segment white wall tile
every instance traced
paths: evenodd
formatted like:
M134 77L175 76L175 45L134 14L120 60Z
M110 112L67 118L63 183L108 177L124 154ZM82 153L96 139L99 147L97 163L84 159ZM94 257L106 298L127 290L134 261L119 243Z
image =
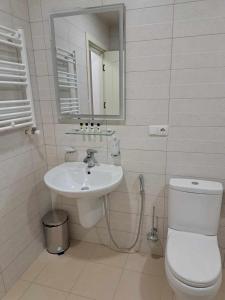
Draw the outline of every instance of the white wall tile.
M223 82L225 77L225 68L205 68L203 69L197 69L173 70L172 72L171 81L171 85L178 85L185 84L183 85L194 84L211 84L209 83L215 84L219 84Z
M162 55L142 56L138 56L138 53L136 56L130 57L128 55L126 62L126 68L127 72L135 71L139 71L158 70L168 70L170 67L171 59L170 55Z
M168 151L194 152L205 153L224 153L225 143L225 134L224 127L191 127L187 126L183 127L178 126L174 127L170 127L170 132L168 140L168 148L167 146Z
M225 178L225 171L224 167L225 159L225 154L217 154L195 153L173 152L168 152L167 157L167 174L175 176L195 177L204 178L214 178L218 180Z
M51 12L62 11L62 10L65 11L66 10L71 11L71 9L74 9L95 6L100 6L101 4L101 0L76 0L76 2L72 0L65 0L62 2L57 2L54 0L41 0L42 12L43 19L46 20Z
M184 68L196 68L219 67L223 67L224 65L225 34L220 34L218 35L212 35L191 37L179 38L174 39L173 44L172 69Z
M118 0L103 0L102 3L103 5L107 5L120 3L124 3L125 7L129 10L130 9L134 9L147 7L151 7L165 5L170 5L174 3L174 0L138 0L140 1L132 0L125 0L118 2Z
M220 34L225 32L224 27L225 22L223 17L219 17L221 18L202 19L190 20L178 21L174 23L174 32L173 36L176 37L190 36L201 35L216 34Z
M48 123L52 124L53 122L53 118L52 105L52 101L40 101L41 114L42 116L43 123Z
M27 0L9 0L10 2L11 8L11 12L15 17L20 18L26 21L29 21L29 16L28 9Z
M11 187L11 185L5 188L0 190L0 196L1 200L0 207L0 215L1 217L5 216L11 212L14 209L20 205L24 201L28 200L31 196L33 192L35 183L33 174L30 175L25 177L19 178L18 179Z
M45 50L37 50L33 52L35 53L34 54L36 66L36 72L38 76L43 76L48 75L48 67L46 54Z
M29 16L31 22L36 21L41 21L42 19L41 4L41 0L28 0Z
M29 222L29 226L26 225L6 242L0 248L0 266L1 270L2 270L6 269L9 264L17 257L19 253L23 252L29 245L33 240L33 239L41 234L41 230L39 216L38 214L30 224Z
M126 26L129 27L138 26L142 26L147 24L162 23L168 23L172 22L172 6L160 6L162 7L147 8L132 10L128 11L126 15Z
M124 169L124 170L128 171L137 172L148 172L154 174L164 174L165 166L165 159L166 157L165 152L159 151L149 151L125 149L121 149L121 164Z
M140 193L128 193L117 191L113 192L109 195L110 205L110 211L128 213L138 214L140 212L141 200ZM146 193L145 198L145 209L144 214L147 215L152 215L152 209L153 205L156 206L157 215L161 217L165 216L164 215L164 198L162 197L156 197L150 194Z
M139 125L160 124L167 124L168 122L168 109L169 105L167 100L132 100L128 101L127 100L126 111L126 124L129 125Z
M225 109L225 104L224 99L209 99L205 98L201 99L196 99L172 99L170 106L170 124L174 126L224 126L225 121L225 117L224 113Z
M190 98L219 97L224 97L225 88L223 82L225 74L225 68L211 68L209 69L190 69L176 70L172 70L171 83L171 98Z
M137 41L151 40L158 39L163 39L170 38L172 35L172 23L162 23L157 24L145 24L147 25L128 27L126 30L127 42Z
M224 5L224 1L222 0L206 0L204 1L191 1L188 3L181 4L177 5L175 5L174 15L174 19L175 23L177 21L186 19L186 20L214 18L220 17L224 17L225 16Z
M0 10L5 12L9 14L10 14L11 9L10 2L9 0L2 0L0 4Z
M170 55L171 47L171 40L169 39L163 39L161 40L142 41L134 42L128 42L126 48L126 52L127 58L138 57L138 58L144 56L142 57L161 56L168 56Z
M148 131L148 126L140 126L133 125L129 126L109 126L109 128L115 130L117 134L117 135L120 139L120 144L122 148L129 149L151 150L166 150L166 141L167 141L165 137L157 137L149 136ZM110 146L109 148L109 153L110 151Z
M147 71L145 72L131 72L127 73L127 80L126 78L127 86L126 85L127 92L127 99L160 99L164 99L169 97L169 88L170 72L168 71Z

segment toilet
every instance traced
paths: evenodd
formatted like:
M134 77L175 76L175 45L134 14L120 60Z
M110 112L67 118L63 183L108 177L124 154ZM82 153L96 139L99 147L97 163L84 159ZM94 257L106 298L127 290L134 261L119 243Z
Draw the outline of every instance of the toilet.
M219 223L222 200L223 188L221 183L215 182L192 179L172 178L169 183L168 214L168 230L165 260L165 266L166 274L169 284L174 292L176 300L209 300L214 299L220 287L222 278L222 273L221 258L218 245L217 234Z

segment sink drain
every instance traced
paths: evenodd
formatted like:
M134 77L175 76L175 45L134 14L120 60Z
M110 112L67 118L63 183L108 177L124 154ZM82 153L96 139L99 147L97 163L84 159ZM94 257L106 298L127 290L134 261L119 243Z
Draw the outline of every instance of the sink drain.
M88 186L85 186L81 187L81 190L89 190L89 187Z

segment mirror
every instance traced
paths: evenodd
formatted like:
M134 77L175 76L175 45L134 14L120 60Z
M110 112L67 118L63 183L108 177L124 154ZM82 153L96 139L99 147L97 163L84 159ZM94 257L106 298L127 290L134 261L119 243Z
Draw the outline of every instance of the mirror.
M76 11L51 14L52 43L52 50L55 84L59 121L62 123L72 123L79 119L112 120L124 120L125 111L124 96L124 5L112 5L85 9Z

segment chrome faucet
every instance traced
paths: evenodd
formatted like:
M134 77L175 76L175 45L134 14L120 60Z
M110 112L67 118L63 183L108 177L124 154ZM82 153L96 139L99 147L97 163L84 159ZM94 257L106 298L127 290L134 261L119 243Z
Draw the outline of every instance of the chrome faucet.
M87 163L87 167L90 168L94 167L97 163L98 164L97 160L95 159L94 154L98 152L97 151L93 149L87 149L87 155L84 159L83 162L86 163Z

